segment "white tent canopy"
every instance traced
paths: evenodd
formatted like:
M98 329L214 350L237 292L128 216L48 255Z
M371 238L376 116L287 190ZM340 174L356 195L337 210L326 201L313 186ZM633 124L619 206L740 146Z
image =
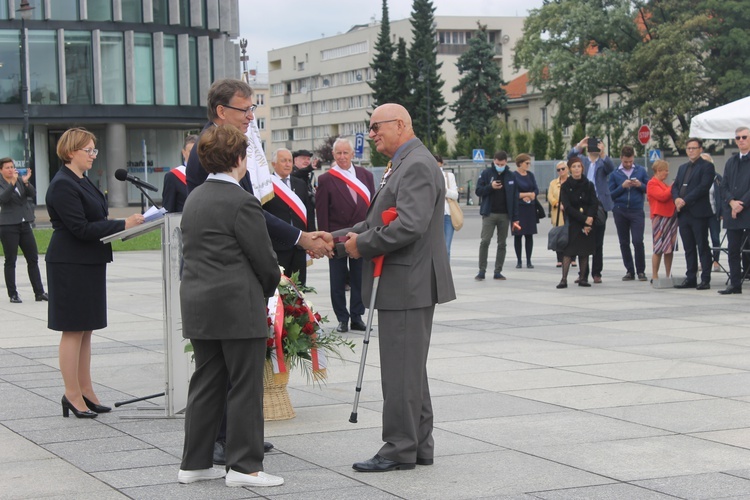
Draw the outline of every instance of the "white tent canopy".
M744 98L705 112L696 116L691 120L690 137L694 137L706 139L733 139L735 136L735 130L741 126L750 127L750 96Z

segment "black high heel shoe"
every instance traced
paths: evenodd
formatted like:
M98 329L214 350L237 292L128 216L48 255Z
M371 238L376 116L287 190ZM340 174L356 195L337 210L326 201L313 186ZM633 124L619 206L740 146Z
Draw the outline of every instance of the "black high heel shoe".
M111 407L101 405L94 403L84 396L83 397L84 401L88 408L96 413L105 413L111 411Z
M62 407L63 417L69 417L69 412L72 411L74 415L78 418L95 418L98 416L97 413L88 410L86 411L82 411L78 410L75 406L71 404L64 394L61 401Z

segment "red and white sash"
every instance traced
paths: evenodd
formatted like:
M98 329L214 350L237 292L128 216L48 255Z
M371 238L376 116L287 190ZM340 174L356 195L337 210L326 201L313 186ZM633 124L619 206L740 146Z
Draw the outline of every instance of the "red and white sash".
M169 170L184 184L186 184L186 176L185 172L186 168L185 166L179 166Z
M330 174L341 180L359 196L364 200L367 206L369 206L371 195L369 189L355 176L347 175L338 165L334 165L329 171ZM354 168L352 165L350 168Z
M289 187L278 177L272 174L271 178L274 194L287 204L290 208L303 222L306 228L307 226L307 209L305 205L296 193Z

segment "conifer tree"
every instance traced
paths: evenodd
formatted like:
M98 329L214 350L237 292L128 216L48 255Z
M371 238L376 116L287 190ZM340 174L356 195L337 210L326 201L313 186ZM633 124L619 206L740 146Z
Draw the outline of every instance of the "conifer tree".
M382 16L381 27L378 39L375 45L375 57L369 66L375 71L375 78L373 82L369 83L373 93L373 108L388 102L394 102L395 96L395 88L397 84L397 80L394 74L395 69L393 59L395 48L391 40L390 21L389 23L387 0L382 0Z

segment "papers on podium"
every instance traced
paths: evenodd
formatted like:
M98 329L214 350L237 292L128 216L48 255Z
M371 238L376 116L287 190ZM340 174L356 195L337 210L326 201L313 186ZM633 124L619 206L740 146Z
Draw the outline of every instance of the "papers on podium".
M158 208L155 206L150 207L144 214L145 222L147 223L164 217L167 212L166 208Z

